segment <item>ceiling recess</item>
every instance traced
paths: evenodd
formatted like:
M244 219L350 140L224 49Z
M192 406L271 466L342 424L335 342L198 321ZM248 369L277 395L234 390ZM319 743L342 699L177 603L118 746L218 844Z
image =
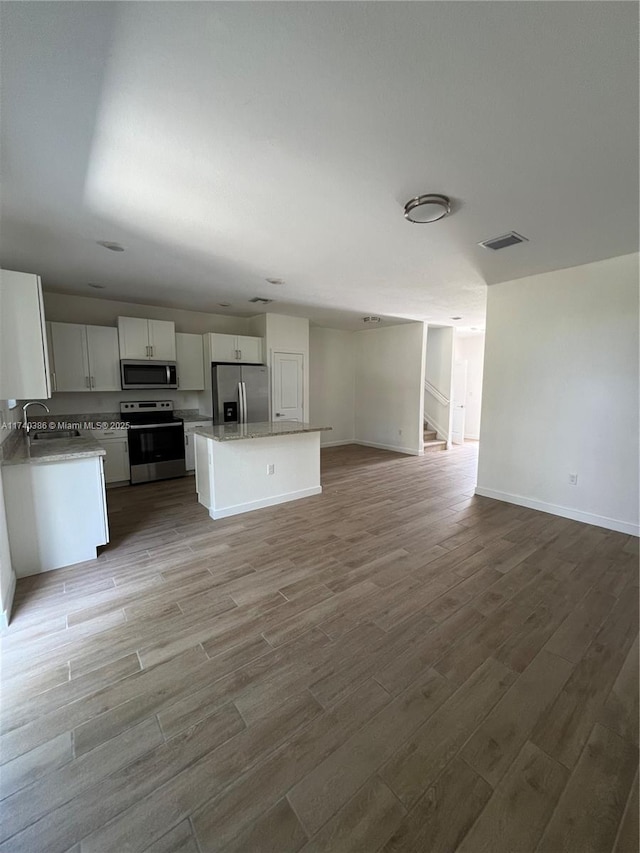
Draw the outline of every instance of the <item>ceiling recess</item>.
M529 239L513 231L498 237L489 239L481 242L478 245L495 251L525 242Z

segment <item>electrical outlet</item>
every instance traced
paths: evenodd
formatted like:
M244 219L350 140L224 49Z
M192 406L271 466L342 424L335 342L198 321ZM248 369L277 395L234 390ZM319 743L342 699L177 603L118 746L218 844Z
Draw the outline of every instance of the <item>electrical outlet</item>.
M568 479L569 484L573 485L577 485L578 479L578 475L575 473L570 473Z
M273 475L275 472L275 468L274 464L268 464L267 467L267 474L269 475Z

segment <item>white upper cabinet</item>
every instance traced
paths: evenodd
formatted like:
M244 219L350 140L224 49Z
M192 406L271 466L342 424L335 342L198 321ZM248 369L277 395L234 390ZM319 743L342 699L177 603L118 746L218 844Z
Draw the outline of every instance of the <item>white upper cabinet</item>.
M204 390L204 382L203 345L202 335L192 334L176 333L175 337L176 347L176 356L178 379L178 386L180 390Z
M149 343L151 350L151 360L176 361L175 323L171 321L154 320L148 319L149 339Z
M247 363L263 363L263 339L260 337L246 336L237 336L237 347L239 354L239 361Z
M101 391L121 391L119 356L118 329L114 327L109 327L86 325L88 358L90 370L90 382L92 390Z
M212 333L209 335L210 343L211 362L231 362L237 360L237 337L233 335Z
M149 360L149 346L148 323L146 319L123 317L118 317L119 354L121 359L142 360Z
M120 391L118 336L117 329L113 327L91 326L54 322L48 323L51 339L53 391Z
M210 333L204 336L206 345L205 351L211 362L263 363L263 341L262 337L242 336L214 333Z
M38 399L49 398L51 394L47 338L40 278L37 275L0 269L0 399Z
M54 391L120 391L118 336L117 328L52 322L49 324L53 357L52 374Z
M52 372L52 380L53 390L70 392L90 390L89 383L90 375L86 339L86 327L82 325L52 322L49 325L51 336L51 347L53 355Z
M154 320L141 318L118 317L119 350L121 359L138 360L176 361L175 324L171 321Z

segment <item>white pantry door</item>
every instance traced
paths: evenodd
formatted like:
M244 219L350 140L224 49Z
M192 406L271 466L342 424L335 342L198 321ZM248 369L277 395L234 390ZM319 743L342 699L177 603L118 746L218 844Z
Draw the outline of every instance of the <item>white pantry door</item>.
M304 355L300 353L292 353L274 352L273 357L272 373L273 377L273 421L293 421L304 422L303 373Z
M451 439L453 444L464 444L465 420L465 408L467 381L467 361L459 361L454 364L453 379L452 410L452 426Z

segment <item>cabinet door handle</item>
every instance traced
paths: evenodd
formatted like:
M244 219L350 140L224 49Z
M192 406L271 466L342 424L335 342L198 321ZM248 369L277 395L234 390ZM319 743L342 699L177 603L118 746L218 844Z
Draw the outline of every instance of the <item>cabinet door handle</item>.
M239 350L239 359L242 360L242 352L243 351Z
M154 349L152 345L150 347L150 356L153 357L153 349Z
M85 384L87 388L90 388L90 385L89 376L85 376Z
M90 376L90 387L95 387L95 380L93 376Z
M55 372L52 372L51 375L53 387L53 391L57 391L57 385L56 376Z
M185 445L188 445L189 443L189 436L187 433L185 436Z

